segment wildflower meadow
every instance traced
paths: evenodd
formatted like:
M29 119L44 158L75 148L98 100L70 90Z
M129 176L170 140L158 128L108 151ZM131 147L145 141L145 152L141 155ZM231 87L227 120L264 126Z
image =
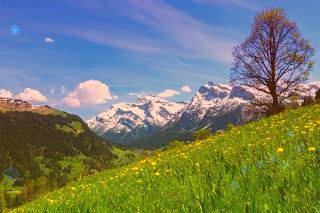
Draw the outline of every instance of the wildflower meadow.
M121 168L109 170L77 181L61 189L55 191L30 203L13 210L13 212L153 212L320 212L320 157L319 153L320 143L320 106L317 105L283 113L238 127L234 127L225 132L214 134L208 139L177 147L163 152L156 152L155 155Z

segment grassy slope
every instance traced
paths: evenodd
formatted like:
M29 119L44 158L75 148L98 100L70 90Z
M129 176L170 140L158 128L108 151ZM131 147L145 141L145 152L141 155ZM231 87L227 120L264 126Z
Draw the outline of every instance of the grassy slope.
M214 136L204 141L200 141L161 153L154 156L128 166L103 172L81 180L39 199L16 210L18 212L22 210L26 211L43 212L47 210L51 212L78 211L113 212L210 212L214 210L239 212L247 210L251 212L256 211L268 212L283 211L287 212L302 211L314 212L320 209L320 159L319 155L320 141L320 106L313 106L282 114L255 122ZM284 149L283 153L276 153L279 147ZM317 151L309 151L309 147L314 147Z

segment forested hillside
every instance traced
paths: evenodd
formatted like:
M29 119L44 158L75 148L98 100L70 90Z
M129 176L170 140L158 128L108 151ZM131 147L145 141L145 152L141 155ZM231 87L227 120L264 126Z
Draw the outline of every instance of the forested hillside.
M0 201L6 198L6 206L14 206L31 199L41 192L48 191L63 186L68 182L81 176L85 175L111 167L112 161L117 158L112 152L112 145L92 133L85 123L77 116L64 113L48 114L46 115L27 111L23 112L13 111L0 112L0 185ZM19 194L18 198L12 194ZM11 196L5 197L10 192Z

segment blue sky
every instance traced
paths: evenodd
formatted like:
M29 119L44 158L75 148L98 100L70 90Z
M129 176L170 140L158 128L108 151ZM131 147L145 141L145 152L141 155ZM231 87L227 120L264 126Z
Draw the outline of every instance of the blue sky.
M0 93L22 98L37 103L48 104L86 118L102 111L113 103L127 101L134 101L138 94L161 94L170 100L189 100L200 86L208 81L228 83L232 59L231 48L245 38L250 33L250 26L257 11L270 7L283 7L287 10L289 17L297 22L304 38L309 39L315 49L320 50L320 34L319 19L320 2L316 0L301 1L297 0L142 0L31 0L26 1L16 0L0 0ZM316 65L310 80L320 80L318 52L315 57ZM21 28L21 33L15 36L10 33L9 28L15 24Z

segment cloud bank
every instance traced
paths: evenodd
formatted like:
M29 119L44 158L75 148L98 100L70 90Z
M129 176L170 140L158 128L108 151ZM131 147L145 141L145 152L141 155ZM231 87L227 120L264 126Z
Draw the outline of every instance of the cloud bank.
M166 98L182 94L179 92L180 91L170 89L166 89L166 90L156 95L162 98Z
M62 101L64 105L71 107L91 106L102 104L106 103L107 101L117 99L118 97L111 94L110 90L108 85L101 82L97 80L89 80L79 84L75 89L75 90L69 93Z
M25 88L24 91L15 96L15 98L30 102L34 103L38 103L47 102L47 97L40 92L40 91L29 88Z
M12 94L9 90L1 89L0 90L0 97L7 98L12 98L13 96L13 92Z
M189 85L185 85L181 87L181 91L185 93L191 93L192 91L191 87Z

